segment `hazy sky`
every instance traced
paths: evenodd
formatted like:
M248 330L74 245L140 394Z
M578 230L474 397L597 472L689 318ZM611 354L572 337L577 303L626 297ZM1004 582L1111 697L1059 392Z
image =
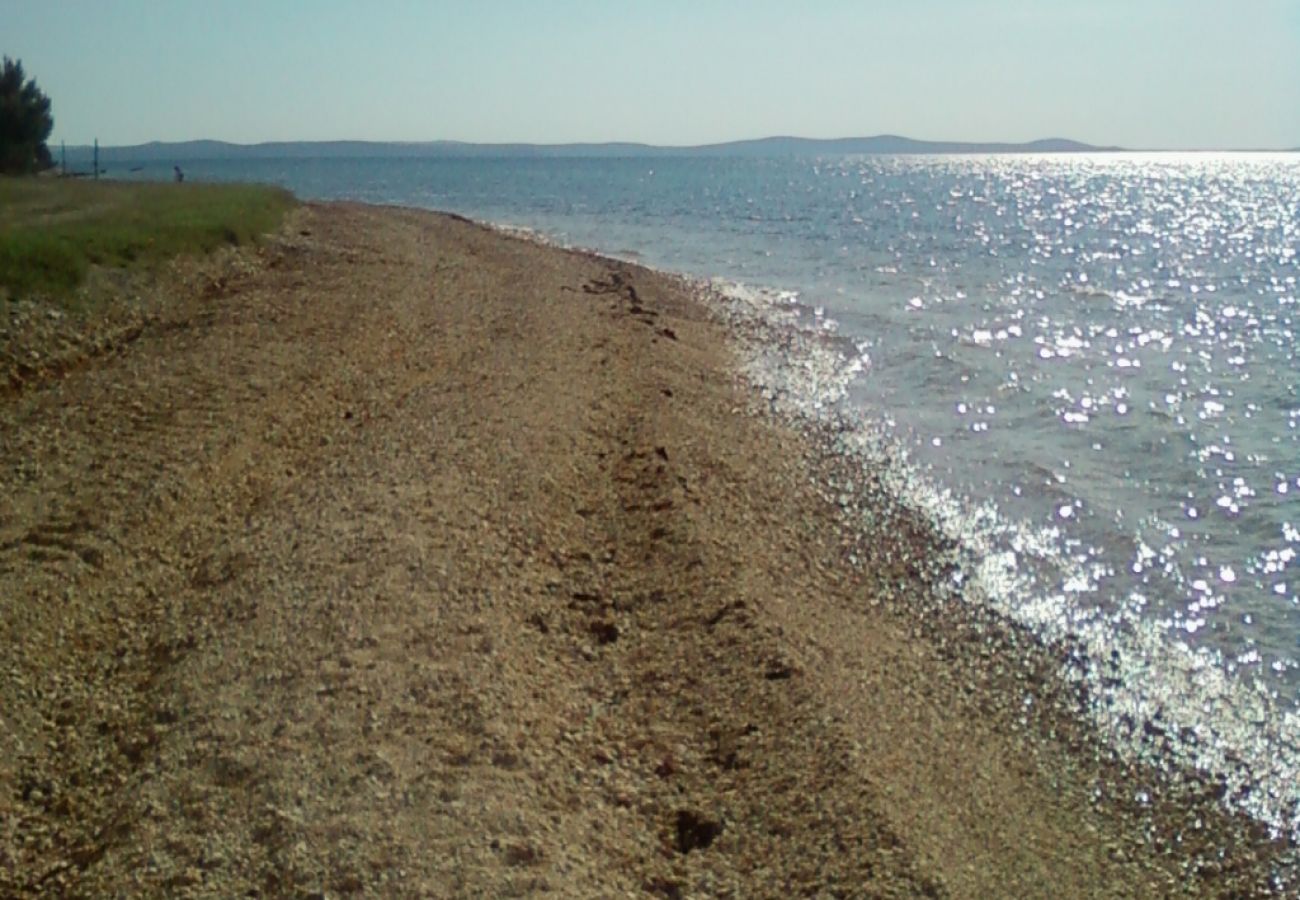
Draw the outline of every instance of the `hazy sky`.
M624 140L683 145L780 134L826 137L895 133L927 139L1020 140L1057 136L1137 147L1290 147L1300 145L1300 0L655 0L466 0L457 3L384 0L0 0L0 52L19 59L54 102L55 142L119 144L207 137L239 142L323 139L517 141L550 142Z

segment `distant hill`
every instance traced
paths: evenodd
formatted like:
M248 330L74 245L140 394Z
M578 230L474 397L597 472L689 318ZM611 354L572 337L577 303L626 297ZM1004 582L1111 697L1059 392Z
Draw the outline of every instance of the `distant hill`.
M899 155L908 154L1055 153L1117 151L1119 147L1099 147L1068 139L1051 138L1022 143L994 142L948 142L919 140L895 135L875 136L824 140L793 137L772 137L755 140L733 142L692 148L693 152L726 155L810 155L865 154Z
M222 158L291 158L394 157L493 158L735 156L749 157L884 154L1060 153L1114 151L1117 147L1100 147L1066 139L1052 138L1023 143L997 143L924 141L893 135L836 139L813 139L784 136L687 147L673 147L624 142L557 144L484 144L453 141L413 142L324 141L316 142L270 142L247 145L210 140L171 143L155 142L131 146L99 148L102 165L156 162L178 163L190 160ZM90 147L67 147L70 157L88 158Z

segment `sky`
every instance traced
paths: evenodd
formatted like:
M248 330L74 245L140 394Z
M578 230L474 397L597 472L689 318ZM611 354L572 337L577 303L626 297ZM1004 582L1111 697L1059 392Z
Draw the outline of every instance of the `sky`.
M1284 148L1300 146L1300 0L654 0L364 0L0 0L0 52L18 60L54 102L54 143L115 145L208 138L244 143L277 140L463 141L552 143L619 140L686 145L777 135L840 137L891 133L932 140L1015 141L1062 136L1097 144L1170 149Z

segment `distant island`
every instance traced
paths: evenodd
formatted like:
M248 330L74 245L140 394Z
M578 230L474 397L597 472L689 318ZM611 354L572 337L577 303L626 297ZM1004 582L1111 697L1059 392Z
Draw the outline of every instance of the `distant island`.
M132 146L100 147L101 162L121 164L157 162L173 163L213 158L284 158L397 157L486 158L666 157L697 156L742 157L855 155L1046 153L1111 152L1122 148L1097 146L1062 138L1051 138L1022 143L925 141L894 135L832 139L816 139L782 136L694 146L664 146L627 142L552 144L512 143L491 144L454 141L408 142L321 141L238 144L212 140L176 142L153 142ZM67 147L69 154L81 157L90 152L89 147Z

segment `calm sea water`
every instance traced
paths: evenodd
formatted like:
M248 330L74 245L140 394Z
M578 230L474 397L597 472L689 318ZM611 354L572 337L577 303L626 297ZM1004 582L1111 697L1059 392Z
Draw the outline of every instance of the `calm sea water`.
M1083 634L1092 653L1120 660L1123 687L1106 678L1112 725L1118 711L1192 728L1201 736L1198 766L1246 759L1266 816L1294 830L1300 751L1300 451L1300 155L1144 155L769 159L211 161L186 165L190 179L273 181L311 198L344 198L450 210L698 276L721 278L795 310L809 327L834 330L864 364L847 400L902 450L909 483L925 483L932 510L979 547L979 560L962 578L978 579L988 601L1049 633ZM170 165L136 175L170 178Z

